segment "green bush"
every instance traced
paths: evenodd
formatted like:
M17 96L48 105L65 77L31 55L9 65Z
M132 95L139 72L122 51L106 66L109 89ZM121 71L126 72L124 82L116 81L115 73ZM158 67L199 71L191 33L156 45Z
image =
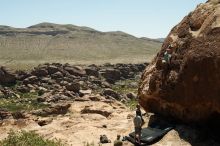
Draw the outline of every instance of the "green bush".
M27 132L23 131L15 133L14 131L10 131L8 137L5 139L1 141L0 140L0 145L3 146L65 146L59 141L55 140L51 140L43 139L43 137L33 132Z

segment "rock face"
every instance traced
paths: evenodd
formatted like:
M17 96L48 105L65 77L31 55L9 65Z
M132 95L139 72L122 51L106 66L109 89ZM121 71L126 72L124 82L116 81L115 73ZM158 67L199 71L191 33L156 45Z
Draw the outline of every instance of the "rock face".
M145 110L160 114L166 116L170 116L185 122L190 122L205 121L214 116L219 118L220 112L220 0L210 0L205 3L198 5L196 9L187 16L177 25L173 28L165 40L160 51L150 65L145 70L143 74L139 89L139 101ZM160 64L164 53L170 44L171 45L172 53L172 57L167 69Z
M16 82L16 78L14 73L6 68L2 66L1 68L0 66L0 84L12 84Z

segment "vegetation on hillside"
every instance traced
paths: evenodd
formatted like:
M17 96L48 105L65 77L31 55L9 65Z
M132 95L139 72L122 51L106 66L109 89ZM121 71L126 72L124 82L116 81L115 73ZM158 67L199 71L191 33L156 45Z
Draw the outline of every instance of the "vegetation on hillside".
M0 64L14 67L18 69L24 68L28 68L47 62L55 62L77 64L102 64L107 62L116 63L136 63L150 61L156 53L160 48L162 43L157 40L150 39L146 39L138 38L120 31L112 32L103 32L97 31L93 29L85 27L80 27L72 25L62 25L47 23L37 25L23 29L18 29L9 27L4 29L0 27Z

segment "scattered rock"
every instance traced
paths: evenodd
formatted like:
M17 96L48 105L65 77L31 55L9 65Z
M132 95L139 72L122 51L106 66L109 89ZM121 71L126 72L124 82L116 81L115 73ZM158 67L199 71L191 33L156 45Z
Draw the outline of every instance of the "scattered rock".
M51 75L51 78L55 79L59 78L63 78L63 74L59 71Z
M25 114L22 112L18 112L20 111L16 112L13 112L12 115L14 119L25 119Z
M104 89L102 93L102 95L106 96L110 96L118 100L120 99L120 95L116 92L113 90L109 88L105 89Z
M106 135L100 135L100 143L104 144L105 143L111 143L111 140L108 139Z
M1 110L0 108L0 120L6 119L10 117L11 117L11 113L5 110Z
M39 120L39 119L35 122L37 122L39 126L44 126L49 124L54 120L50 119L43 119Z
M97 68L95 67L88 67L86 68L85 69L86 73L88 76L92 76L99 77L99 73Z
M44 68L39 68L41 69L36 68L30 73L33 75L40 77L44 77L48 75L48 71Z
M65 70L69 72L71 75L78 76L82 76L86 75L86 72L82 67L78 66L73 66L71 67L65 67Z
M92 92L92 90L79 90L79 93L84 95L89 94L93 93Z
M128 93L127 95L126 93L127 98L132 100L136 99L136 94L132 93Z
M15 89L18 91L22 93L26 93L30 92L30 90L27 86L23 85L19 86Z
M0 84L6 85L11 84L15 84L16 82L16 76L14 72L5 67L1 66L0 69Z
M80 90L80 84L78 83L72 82L74 83L69 83L65 86L67 90L72 91L78 93Z
M121 76L121 72L119 70L115 69L102 69L104 70L100 70L101 75L106 79L106 81L110 82L108 83L113 83L118 80L120 80Z
M89 114L87 113L94 114L99 114L107 118L108 117L112 114L112 111L108 111L100 109L95 109L91 107L87 107L87 105L82 111L81 109L81 113L84 114Z
M48 72L50 75L55 73L59 71L60 71L59 68L53 65L49 65L47 68Z
M33 84L38 81L39 81L37 76L31 76L29 77L25 79L24 79L23 83L26 84Z
M58 104L45 109L42 109L34 111L31 113L35 115L44 117L52 115L57 115L62 114L62 115L67 113L68 110L71 105L66 103L67 104Z

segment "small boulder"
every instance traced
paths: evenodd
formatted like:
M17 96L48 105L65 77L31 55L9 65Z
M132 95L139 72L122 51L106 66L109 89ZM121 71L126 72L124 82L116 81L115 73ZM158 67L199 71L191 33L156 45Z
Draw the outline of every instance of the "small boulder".
M60 78L63 78L63 74L59 71L55 73L50 76L54 79Z
M44 126L49 124L54 120L50 119L41 119L43 120L39 120L35 121L37 122L39 126Z
M49 65L47 68L48 72L50 75L55 73L61 70L57 67L53 65Z
M12 115L14 119L24 119L25 118L25 114L21 112L17 111L18 112L13 112Z
M111 143L111 140L108 139L106 135L100 135L100 143L104 144L105 143Z
M135 94L131 92L129 93L127 93L126 96L127 98L132 100L135 99L136 99L136 94Z
M93 93L92 92L92 90L79 90L79 93L84 95L89 94Z
M22 93L26 93L30 92L30 90L27 86L23 85L19 86L15 89L18 91Z
M70 91L77 92L78 93L80 89L80 84L78 83L69 83L65 86L66 88L66 89Z
M68 66L68 67L63 68L68 72L69 72L69 74L76 76L82 76L86 75L86 72L82 67L78 66L71 66L73 67Z
M39 81L37 76L31 76L29 77L25 79L24 79L23 83L26 84L33 84L38 81Z
M68 110L71 105L67 103L63 104L58 104L45 109L43 109L37 110L32 112L32 114L39 116L45 117L48 116L53 115L66 114Z
M1 66L0 69L0 84L6 85L9 84L15 84L16 82L16 77L15 73L8 69L8 68Z
M90 76L92 76L99 77L99 73L97 68L93 67L87 67L85 70L87 75Z
M5 110L0 110L0 120L6 119L10 117L11 117L11 113Z
M119 100L120 96L118 93L111 89L107 88L108 89L104 89L102 93L102 95L106 96L110 96L118 100Z
M121 72L119 70L115 69L104 69L100 71L101 74L106 80L107 81L110 83L114 83L115 81L120 80L121 76Z
M39 77L47 76L48 75L48 71L46 69L42 68L37 68L31 72L31 74Z

